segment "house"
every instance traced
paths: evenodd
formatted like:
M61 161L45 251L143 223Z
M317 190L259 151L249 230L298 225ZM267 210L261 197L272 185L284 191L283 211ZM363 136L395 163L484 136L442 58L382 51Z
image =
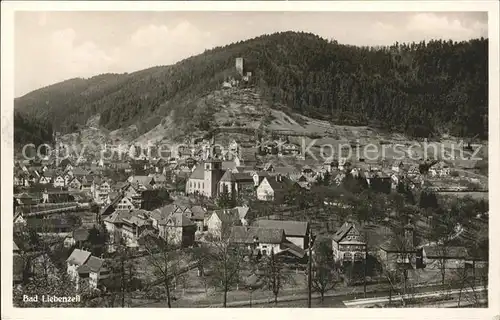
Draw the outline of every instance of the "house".
M223 175L219 182L219 193L227 192L232 195L236 195L244 193L252 193L254 189L254 181L251 175L247 173L234 173L228 170Z
M98 287L99 281L108 278L110 274L110 270L105 267L103 259L92 256L90 252L78 249L74 249L69 258L66 260L67 264L67 274L75 281L78 289L80 281L88 279L89 286L94 289Z
M444 267L447 269L453 269L464 268L467 261L471 259L471 256L468 251L467 248L458 246L444 246L435 245L429 246L422 247L422 259L423 265L425 269L440 269Z
M450 175L451 171L451 170L448 164L441 160L434 165L433 165L429 171L430 173L432 168L433 170L431 171L435 172L435 175L440 176L446 176Z
M184 213L178 212L174 212L169 216L165 219L158 222L159 236L167 240L167 242L172 244L177 245L184 247L192 246L194 244L197 227Z
M155 230L152 219L150 219L147 211L139 209L140 210L117 210L103 220L106 228L110 235L112 243L115 243L122 239L123 239L126 245L130 247L138 247L138 240L141 233L147 230Z
M241 149L239 153L234 157L234 161L236 164L236 166L245 166L254 167L258 164L258 160L256 156L257 154L257 149L253 148L244 148L246 149Z
M270 175L268 172L264 171L257 171L252 173L252 177L254 182L254 187L258 187L260 183L261 183L264 178L265 177L269 177Z
M68 257L66 261L67 267L67 273L73 281L78 281L79 277L78 276L78 268L85 264L90 256L91 256L91 252L79 249L74 249L70 256Z
M206 212L206 209L198 205L190 206L184 206L176 205L176 208L174 212L181 212L185 214L197 227L197 231L203 231L204 229L204 224Z
M17 186L30 186L25 184L29 181L27 181L27 174L23 173L16 173L14 176L14 185Z
M82 190L82 183L79 179L78 177L74 177L73 179L69 181L68 188L69 191L78 191Z
M293 186L293 182L288 178L281 176L279 174L273 177L264 177L259 185L256 190L257 194L257 199L263 201L271 201L282 202L284 199L286 194L291 186Z
M352 168L350 172L351 176L354 178L360 177L359 176L361 172L362 171L358 168Z
M83 169L79 167L74 167L76 168L67 168L65 172L74 177L80 177L82 180L84 177L88 177L90 174L88 171Z
M307 249L309 247L310 229L308 222L285 220L258 220L254 222L253 226L264 228L283 229L287 240L297 246L303 249Z
M413 268L416 263L416 258L418 250L415 246L415 238L414 227L409 224L403 227L402 233L397 235L395 234L391 235L386 241L381 244L378 252L380 263L388 270L393 270L399 267Z
M40 177L38 183L41 184L50 184L52 182L52 178L53 177L44 175Z
M32 205L36 204L36 202L33 198L33 197L24 192L14 197L16 203L21 206L26 205Z
M351 222L345 222L333 236L332 241L332 247L334 259L343 263L347 262L350 263L365 261L366 257L366 243L363 236L355 225Z
M324 162L323 167L327 171L331 173L333 171L338 168L339 162L338 164L338 160L329 159Z
M79 228L79 229L74 230L72 234L72 237L75 241L75 243L79 244L80 248L83 242L87 241L89 237L89 233L87 229L83 228Z
M148 176L154 179L155 183L156 186L158 187L165 188L168 184L168 180L165 174L161 174L158 173L154 174L149 174Z
M141 184L130 184L122 190L125 198L127 198L126 202L127 201L130 200L135 208L142 208L142 206L144 198L144 192L150 190L145 185Z
M229 240L233 243L244 246L251 251L253 255L262 256L268 255L272 252L277 255L280 255L286 261L294 263L300 262L305 256L305 251L286 239L285 230L278 228L266 228L242 226L233 226L231 232Z
M186 194L198 194L204 196L208 198L215 198L218 194L218 188L219 182L223 175L224 175L224 171L222 169L222 161L216 159L212 159L214 160L209 160L196 166L196 167L189 177L186 183Z
M399 173L403 171L404 169L404 163L401 161L397 161L395 162L394 162L391 168L393 172Z
M136 175L138 176L133 176L129 177L127 181L133 185L135 185L139 186L143 188L150 189L155 188L156 183L154 177L150 176L140 176Z
M69 170L73 169L73 167L70 160L66 158L65 158L60 161L58 166L60 169Z
M26 218L25 220L22 211L18 210L15 211L18 211L14 213L13 222L14 226L22 226L26 225Z
M249 208L240 207L236 207L232 209L226 209L216 210L211 214L206 223L208 232L216 236L220 237L222 232L229 232L231 226L248 225L246 217Z
M272 249L276 255L281 251L281 244L286 241L285 234L283 229L240 226L233 226L230 232L229 241L236 244L244 245L253 251L256 250L260 252L260 254L265 255L270 254Z
M119 201L116 205L115 210L135 210L140 209L140 206L137 206L135 202L134 202L132 198L125 196L123 196Z
M84 265L78 268L78 274L81 279L88 279L90 288L97 288L99 285L99 281L109 278L110 274L110 269L106 268L104 260L100 258L94 256L90 256Z
M153 220L153 224L156 228L158 225L158 221L165 220L169 216L174 213L182 213L190 219L196 226L196 231L204 231L204 223L206 211L203 207L196 205L184 205L170 204L157 209L152 211L150 216Z
M407 173L408 176L420 176L420 171L417 165L410 165Z

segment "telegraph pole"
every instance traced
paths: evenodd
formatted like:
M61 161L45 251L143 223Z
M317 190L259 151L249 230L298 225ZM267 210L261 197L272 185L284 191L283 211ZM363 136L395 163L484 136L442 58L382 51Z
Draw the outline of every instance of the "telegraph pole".
M365 240L364 238L365 243L364 250L365 248L364 260L364 287L363 285L364 298L366 298L366 294L367 280L366 281L367 273L367 259L368 255L367 244L368 240L367 239L367 234L365 231Z
M312 241L312 232L310 232L309 241L308 254L309 252L308 261L308 308L311 308L312 296Z

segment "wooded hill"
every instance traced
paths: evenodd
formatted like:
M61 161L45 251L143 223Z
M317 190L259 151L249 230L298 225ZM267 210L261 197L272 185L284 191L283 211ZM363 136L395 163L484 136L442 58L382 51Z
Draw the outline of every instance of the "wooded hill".
M190 112L187 105L201 96L219 87L224 78L234 73L235 57L245 58L245 68L253 73L253 82L269 102L286 105L293 111L339 124L366 125L392 131L398 131L412 136L427 137L435 134L448 133L458 136L488 138L488 40L482 38L464 42L436 41L394 45L389 47L373 48L342 45L334 41L329 41L309 33L283 32L263 36L206 51L202 54L188 58L174 65L155 67L128 74L104 74L88 79L72 79L37 90L15 100L15 111L24 115L15 117L15 126L22 124L20 118L52 124L54 129L65 133L75 131L93 115L100 113L100 125L111 130L136 124L141 132L146 132L159 123L165 115ZM23 130L18 129L15 136L16 142L24 141ZM183 119L190 116L182 113Z

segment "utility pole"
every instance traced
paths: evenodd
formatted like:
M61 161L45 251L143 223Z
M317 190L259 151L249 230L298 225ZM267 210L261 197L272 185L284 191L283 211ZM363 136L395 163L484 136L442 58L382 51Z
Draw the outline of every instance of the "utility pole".
M308 308L311 308L312 296L312 245L313 241L312 240L313 236L311 231L310 234L309 238L308 257Z
M366 298L366 294L367 280L366 281L367 273L367 259L368 255L367 244L368 240L367 239L367 234L365 231L365 237L364 242L365 240L365 246L364 265L364 287L363 285L364 298Z

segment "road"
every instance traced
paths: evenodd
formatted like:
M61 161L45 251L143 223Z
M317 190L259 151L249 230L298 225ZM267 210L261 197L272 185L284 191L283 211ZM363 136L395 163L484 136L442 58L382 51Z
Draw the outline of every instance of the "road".
M278 297L278 304L274 306L274 301L272 297L256 299L251 299L250 293L241 296L235 301L228 301L227 307L232 308L246 308L250 307L267 308L288 308L292 307L297 308L303 308L307 307L307 296L302 289L302 293L282 295ZM354 300L363 298L363 287L355 287L353 288L343 288L336 291L329 292L326 294L323 302L321 302L319 294L315 293L312 296L312 308L346 308L344 301ZM214 303L201 303L191 300L180 299L172 303L173 307L182 308L217 308L222 306L219 298ZM367 288L367 298L384 298L389 295L389 291L385 289L380 289L380 286L373 285ZM166 301L159 301L157 302L151 302L136 304L135 307L160 308L166 307ZM425 285L414 289L415 293L429 293L436 292L437 285ZM398 296L393 293L394 300Z

